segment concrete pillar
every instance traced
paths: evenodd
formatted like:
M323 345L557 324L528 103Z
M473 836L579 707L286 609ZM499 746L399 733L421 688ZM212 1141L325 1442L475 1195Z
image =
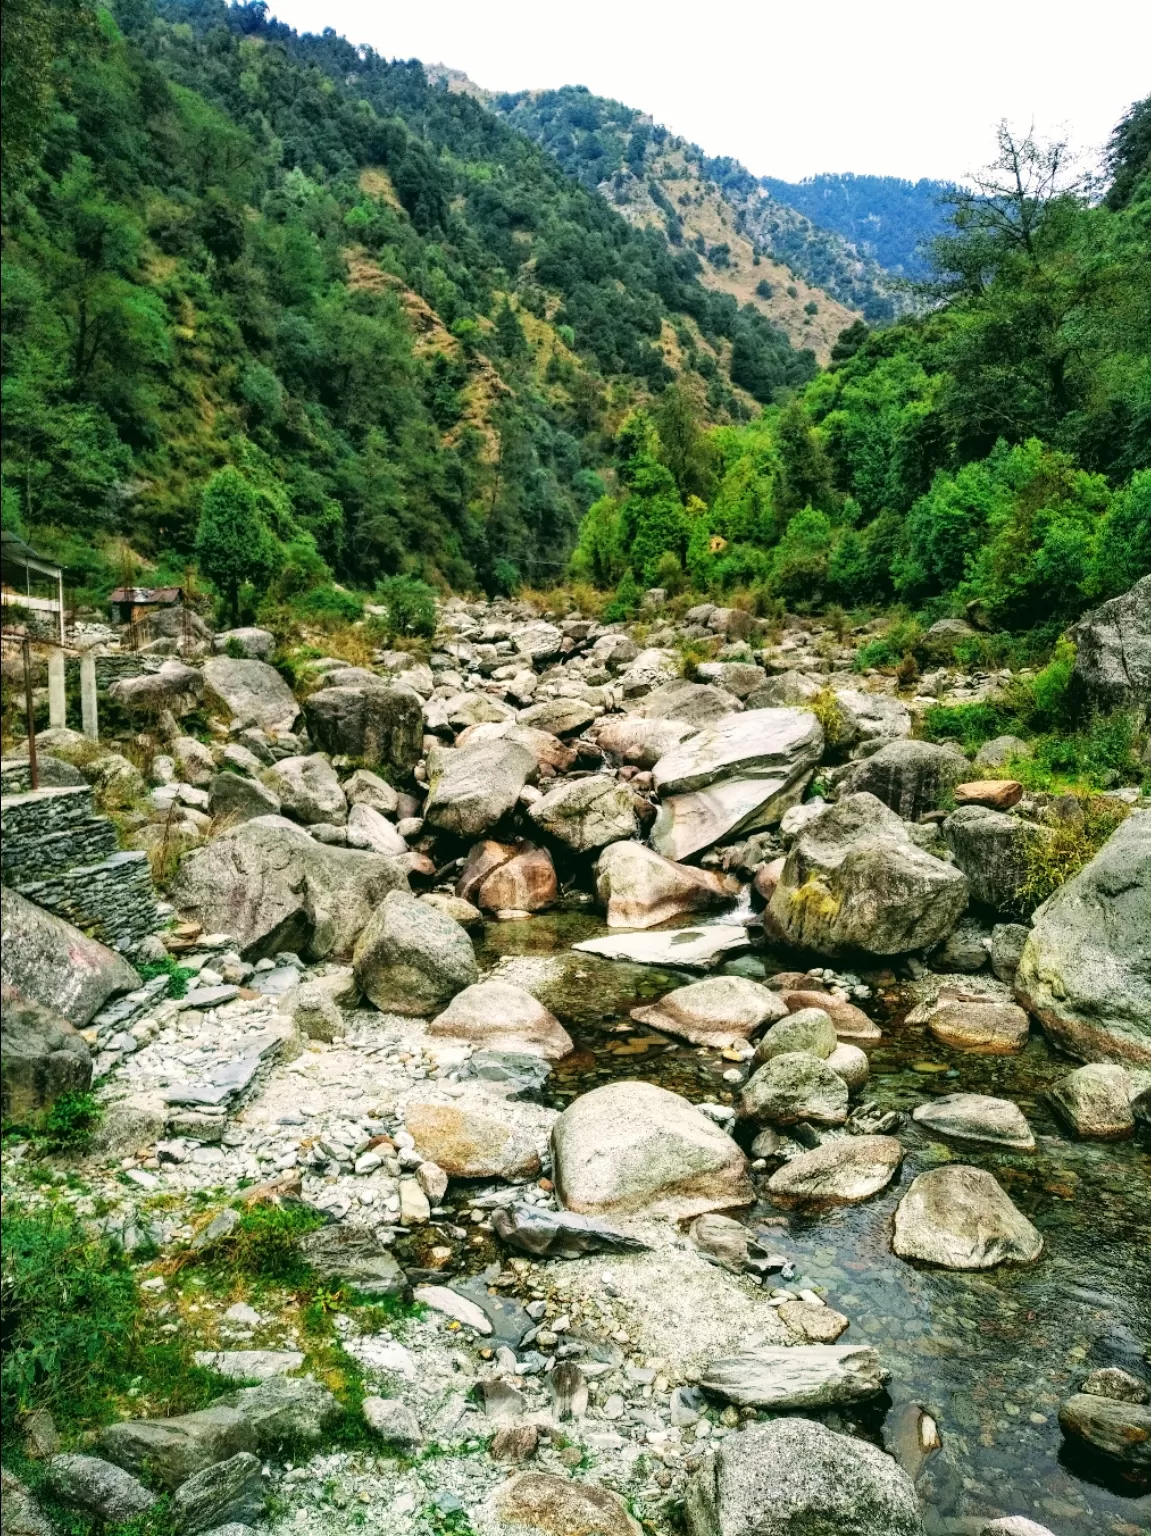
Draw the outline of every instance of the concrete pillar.
M95 655L91 652L82 652L80 658L80 679L82 730L84 735L94 741L98 740L97 693Z
M48 655L49 726L54 729L64 727L66 723L66 658L63 650L53 646Z

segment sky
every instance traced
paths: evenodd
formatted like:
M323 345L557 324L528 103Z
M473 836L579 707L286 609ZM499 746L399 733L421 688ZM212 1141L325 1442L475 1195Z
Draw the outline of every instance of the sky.
M961 5L928 0L726 0L719 6L670 0L585 0L562 6L537 0L425 0L400 6L358 0L269 0L275 16L302 31L331 27L354 43L369 44L385 56L449 64L491 90L512 90L578 84L642 110L712 154L738 158L756 174L795 180L827 170L960 180L991 158L995 124L1005 116L1012 126L1066 134L1091 159L1128 105L1151 90L1151 2L1136 0L967 0Z

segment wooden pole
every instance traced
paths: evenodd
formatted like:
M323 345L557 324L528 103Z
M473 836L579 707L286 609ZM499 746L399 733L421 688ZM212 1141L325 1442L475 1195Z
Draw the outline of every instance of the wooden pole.
M22 649L25 679L25 696L31 790L39 790L39 774L37 754L33 694L31 647L30 639L26 634L22 641Z

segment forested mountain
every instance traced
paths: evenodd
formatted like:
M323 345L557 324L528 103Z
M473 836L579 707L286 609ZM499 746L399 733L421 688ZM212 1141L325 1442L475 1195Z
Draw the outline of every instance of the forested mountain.
M794 208L821 227L834 231L894 274L919 279L931 272L926 246L943 231L947 210L945 201L954 190L952 183L924 178L914 182L897 177L847 174L821 174L796 183L765 176L759 183L773 198Z
M631 107L590 93L584 86L500 94L483 91L459 72L437 66L429 72L454 91L473 95L546 148L566 170L642 226L661 229L673 250L693 250L709 285L749 297L786 328L794 342L813 336L823 358L851 310L873 322L888 320L909 304L906 297L872 258L770 194L742 164L728 158L714 158Z
M267 18L262 3L230 7L217 0L118 0L111 12L74 0L6 0L4 72L4 517L57 548L81 588L102 537L115 532L179 570L192 550L204 484L225 465L238 469L276 546L281 591L316 582L328 568L364 587L398 569L493 588L561 573L582 512L600 492L612 434L630 406L680 376L711 420L734 420L812 375L815 364L757 311L701 284L694 255L627 223L526 138L469 98L430 87L420 64L391 63L332 34L302 37Z

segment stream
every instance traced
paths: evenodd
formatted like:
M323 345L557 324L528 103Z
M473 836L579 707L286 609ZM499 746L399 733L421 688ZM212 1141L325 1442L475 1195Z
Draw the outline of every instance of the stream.
M884 1041L869 1050L871 1078L864 1096L906 1116L898 1133L907 1153L902 1170L887 1190L866 1203L807 1214L780 1210L765 1199L742 1215L748 1224L785 1215L789 1229L779 1242L800 1268L793 1286L820 1285L832 1305L852 1319L844 1341L873 1344L891 1373L889 1406L837 1421L892 1448L913 1438L914 1404L937 1420L943 1447L928 1457L917 1480L931 1530L959 1531L989 1509L1027 1514L1066 1536L1131 1536L1151 1530L1151 1492L1065 1444L1057 1420L1058 1407L1093 1367L1118 1364L1141 1373L1151 1341L1151 1154L1137 1143L1076 1141L1066 1136L1047 1105L1044 1090L1076 1064L1051 1048L1037 1028L1018 1056L982 1056L939 1046L921 1025L908 1025L890 974L858 972L878 994L863 1006L884 1029ZM553 911L523 922L488 923L479 945L481 968L513 965L526 986L538 962L536 990L573 1036L577 1048L549 1078L546 1101L558 1108L605 1081L639 1077L698 1101L731 1103L739 1085L722 1079L732 1061L631 1021L628 1011L700 976L569 953L572 943L608 932L598 914L579 908ZM912 1266L894 1256L889 1243L894 1207L914 1175L948 1160L967 1162L991 1171L1046 1239L1038 1264L967 1273ZM1039 1145L1031 1153L943 1141L912 1122L909 1111L932 1096L963 1090L1012 1099L1029 1119ZM802 958L760 945L718 969L758 978L803 967Z

